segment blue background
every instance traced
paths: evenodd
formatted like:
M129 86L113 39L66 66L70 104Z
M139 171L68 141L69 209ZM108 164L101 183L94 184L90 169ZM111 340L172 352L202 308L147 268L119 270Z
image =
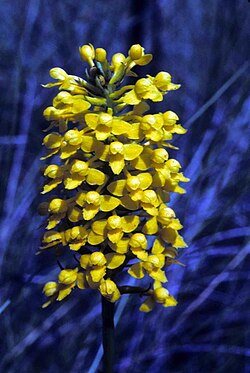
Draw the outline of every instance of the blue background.
M45 282L56 278L58 268L51 254L36 255L43 229L42 221L35 210L43 198L38 194L43 180L40 173L43 131L48 126L42 116L43 109L49 105L56 91L43 89L40 84L50 81L48 70L59 65L70 74L83 75L85 67L78 54L78 46L91 42L96 47L106 48L110 57L116 52L126 53L132 43L140 43L155 57L150 65L137 70L141 76L164 70L171 74L174 82L182 84L181 90L168 94L165 101L154 106L154 112L170 110L177 112L188 133L173 142L181 149L170 154L181 162L185 175L191 179L184 196L173 196L171 203L184 226L182 233L190 246L181 252L179 258L186 266L173 265L168 271L168 288L179 299L177 307L166 309L158 307L150 314L142 314L137 310L142 300L137 296L123 296L117 307L117 344L115 372L184 373L250 373L249 228L250 205L249 190L249 116L250 112L249 83L249 43L250 5L247 0L146 0L142 1L60 0L1 0L0 5L0 85L1 124L0 129L0 164L1 176L0 269L1 273L0 302L0 371L12 373L58 373L98 372L101 354L99 349L101 341L100 297L95 292L75 290L66 302L57 303L44 310L40 307L44 300L41 291Z

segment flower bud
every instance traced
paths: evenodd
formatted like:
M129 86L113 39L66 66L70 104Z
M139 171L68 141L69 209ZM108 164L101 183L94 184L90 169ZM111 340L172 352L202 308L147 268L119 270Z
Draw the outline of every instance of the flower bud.
M153 266L158 268L162 267L162 262L159 257L161 255L152 255L148 257L148 263L153 265Z
M148 92L152 84L149 79L145 78L142 78L138 80L135 85L135 88L134 88L137 95L142 96Z
M158 220L163 224L167 224L171 221L169 220L175 217L175 215L174 211L170 208L163 204L164 205L161 205L158 211Z
M121 53L117 53L113 55L112 60L112 64L115 71L116 69L119 65L124 64L126 60L125 56Z
M156 124L157 120L157 119L154 115L150 114L144 116L141 122L141 129L145 130L149 130L152 128L150 127L155 127L154 125Z
M43 291L47 297L49 297L53 295L57 292L58 286L59 285L55 282L51 282L53 281L49 282L48 282L44 285L43 290Z
M91 67L95 65L94 64L93 60L95 57L95 52L94 47L90 44L88 45L84 45L78 49L83 60L89 63Z
M142 202L152 204L156 204L158 201L157 195L155 191L153 190L148 190L150 189L143 191Z
M67 201L57 198L55 199L54 199L49 203L49 207L48 211L53 214L61 213L65 213L67 211L68 207Z
M107 113L104 112L100 113L99 117L99 121L100 123L110 127L112 126L112 122L113 118L112 115L111 115Z
M80 226L77 226L73 227L70 231L70 238L74 240L80 238L81 236L81 228Z
M101 48L97 48L95 52L95 57L98 62L103 63L106 61L106 56L107 54L105 49Z
M168 111L164 113L163 114L164 124L167 125L174 125L179 118L176 113L175 113L172 111Z
M60 119L60 111L58 111L55 107L51 106L49 107L47 107L43 112L43 116L44 116L46 120L50 121L51 120L55 120Z
M144 48L139 44L136 44L132 45L129 51L129 55L132 60L137 60L141 58L143 54Z
M108 279L102 281L99 287L99 291L100 291L102 295L110 301L113 302L117 301L120 297L120 293L114 281Z

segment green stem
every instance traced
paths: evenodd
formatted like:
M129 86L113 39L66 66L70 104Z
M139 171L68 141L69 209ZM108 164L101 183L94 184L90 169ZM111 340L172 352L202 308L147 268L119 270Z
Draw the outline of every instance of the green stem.
M114 323L114 303L112 303L108 301L103 297L102 298L102 310L103 332L103 349L104 353L103 358L103 373L113 373L113 369L115 349Z

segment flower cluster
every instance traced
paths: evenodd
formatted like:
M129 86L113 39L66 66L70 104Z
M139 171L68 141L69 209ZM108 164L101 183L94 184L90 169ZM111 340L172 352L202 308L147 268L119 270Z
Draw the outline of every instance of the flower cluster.
M189 181L180 171L181 167L178 161L170 157L168 150L177 149L169 143L174 134L183 134L187 131L178 123L179 117L172 111L154 114L146 114L150 108L147 101L160 102L169 91L178 89L180 85L172 83L170 75L166 72L159 72L155 77L149 76L136 80L135 84L121 86L125 77L138 78L131 68L137 65L147 65L151 60L153 55L144 53L144 48L137 44L131 46L127 57L121 53L114 54L109 64L105 49L94 47L90 44L80 47L80 54L83 60L89 64L85 79L73 75L69 75L61 68L55 67L49 72L55 82L47 84L44 87L58 87L59 91L53 101L53 105L44 110L44 116L50 122L49 133L44 137L43 144L47 150L43 158L47 161L53 156L55 161L48 164L42 169L46 180L41 194L55 192L38 208L41 214L47 216L46 231L42 238L41 251L54 250L56 257L60 255L64 258L59 262L61 269L56 282L52 281L45 284L44 292L48 299L44 306L55 300L61 300L68 296L75 287L82 289L96 289L110 302L116 302L124 292L133 292L132 288L120 284L120 275L122 271L137 279L141 279L147 276L150 281L150 288L136 288L141 295L145 296L145 301L139 309L144 312L149 312L157 302L165 307L175 305L176 301L163 286L167 281L164 269L171 264L176 262L177 249L187 246L178 231L183 227L173 211L168 205L170 192L186 193L179 183ZM63 265L63 261L69 260L71 252L73 257L70 263Z

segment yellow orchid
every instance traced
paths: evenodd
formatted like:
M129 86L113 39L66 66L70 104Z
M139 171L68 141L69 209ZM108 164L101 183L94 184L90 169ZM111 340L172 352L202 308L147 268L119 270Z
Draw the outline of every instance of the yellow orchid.
M69 205L69 201L64 200L59 198L56 198L51 200L48 206L48 212L50 215L48 223L46 228L48 229L52 229L65 217L68 210Z
M131 252L139 259L143 261L146 261L148 257L148 253L146 252L147 246L148 245L147 240L144 234L140 233L135 233L130 237L129 244Z
M59 86L60 91L61 90L65 90L70 91L73 93L81 91L82 93L86 92L86 90L78 84L78 77L76 77L72 75L68 75L62 68L57 67L50 69L50 75L53 79L58 80L58 81L54 83L50 83L43 85L43 87L48 88L54 87L55 86Z
M88 192L79 192L76 197L76 202L79 206L83 207L82 214L84 220L92 220L96 215L99 211L108 212L114 210L120 203L119 199L116 198L112 196L106 195L100 195L98 192L94 191L90 191Z
M149 255L146 260L142 262L138 262L134 264L129 268L128 273L133 277L140 279L144 277L146 273L155 280L157 280L163 282L167 282L167 279L165 273L161 268L163 268L165 264L165 258L163 254L152 254L154 255Z
M140 103L144 99L149 99L154 102L158 102L163 100L163 95L168 91L177 89L181 86L171 83L171 75L165 72L159 72L154 79L152 76L147 75L147 78L142 78L137 81L135 85L133 90L125 94L123 102L132 105L136 105Z
M137 216L127 216L121 217L117 215L111 215L108 219L100 220L95 221L91 226L91 230L88 237L88 243L92 245L97 245L103 242L106 238L112 243L118 243L122 238L125 233L129 233L135 230L138 226L140 222L140 218Z
M177 302L174 297L170 295L167 289L163 287L162 286L160 281L155 281L154 284L154 289L149 292L149 296L147 297L146 301L144 301L140 307L140 311L145 312L150 312L154 308L156 303L162 304L165 307L174 306L178 303Z
M44 285L43 290L44 294L50 299L44 305L43 303L43 308L47 307L50 304L55 300L61 301L62 300L68 296L72 291L75 286L78 279L79 274L78 273L78 268L74 268L76 269L63 269L59 274L58 279L58 283L52 281L48 282Z
M81 256L80 260L80 264L82 268L86 270L85 274L88 285L92 288L96 288L103 283L103 279L106 273L107 269L115 269L121 266L125 260L125 255L112 253L109 253L105 255L101 252L94 252L91 254L85 254Z
M109 113L100 112L102 113L89 113L85 115L85 120L88 127L93 130L97 140L101 141L105 140L112 135L118 136L124 134L129 133L131 127L130 124L122 120L118 117L114 117Z
M106 273L106 265L107 261L103 253L101 252L94 252L91 254L86 254L81 256L80 260L80 264L82 268L86 270L86 278L88 283L90 287L94 288L98 287L99 283Z
M110 145L106 145L103 153L100 157L100 160L108 162L110 167L111 167L113 173L117 175L121 173L125 166L125 161L130 161L136 158L143 151L143 147L141 146L142 145L130 143L132 144L123 144L122 142L118 141L113 141Z
M146 54L143 47L139 44L132 45L126 54L114 53L110 60L105 49L86 44L79 48L81 59L89 64L84 78L68 74L62 69L57 67L50 70L50 75L55 81L44 86L59 89L51 105L44 110L44 116L50 123L43 141L46 154L41 158L48 160L55 156L42 170L45 180L41 194L45 195L51 192L56 193L40 204L39 211L47 220L46 230L42 238L41 251L54 250L57 255L65 252L65 261L71 254L78 263L77 267L61 269L57 281L48 281L44 287L44 294L49 298L45 306L56 300L62 300L70 294L73 288L97 290L110 303L118 301L123 293L137 292L148 297L139 309L144 312L149 312L157 302L165 307L176 304L175 300L161 284L167 281L165 269L177 262L178 249L187 246L179 232L182 226L175 213L168 205L172 191L180 194L186 191L178 184L189 180L181 172L181 165L171 154L172 149L177 149L171 142L174 134L183 134L187 131L180 125L178 115L170 110L154 114L146 101L160 102L169 91L178 89L180 85L172 83L171 75L163 70L154 76L147 75L140 78L132 71L133 67L147 65L152 59L152 54ZM154 282L153 290L139 287L131 290L129 286L120 285L121 271L139 280L148 275ZM129 85L122 84L128 75L132 80Z

